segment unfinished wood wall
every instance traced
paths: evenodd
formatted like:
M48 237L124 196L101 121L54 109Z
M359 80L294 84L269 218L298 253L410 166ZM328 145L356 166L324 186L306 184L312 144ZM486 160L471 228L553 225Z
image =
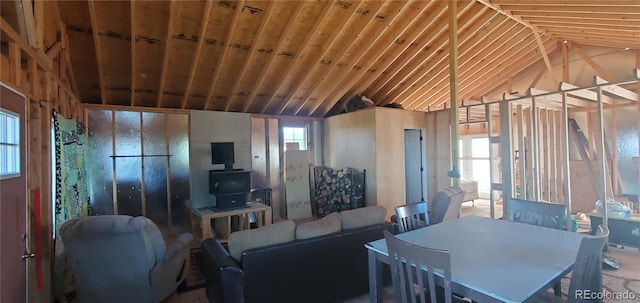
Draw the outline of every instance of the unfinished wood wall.
M69 64L69 49L66 43L66 33L58 15L56 2L42 1L34 1L35 18L31 15L32 28L28 33L29 41L24 38L2 18L0 22L2 34L3 51L0 58L1 70L0 81L27 96L27 165L28 211L30 215L28 219L29 229L28 250L34 252L40 247L41 255L28 260L33 263L28 273L29 295L29 302L52 302L52 263L53 257L51 184L52 160L51 131L52 111L56 110L65 117L83 122L82 106L78 98L73 74ZM40 266L42 274L39 284L36 268L36 258L40 258ZM40 197L40 209L35 209L34 203L38 193ZM42 223L36 227L35 216L39 212ZM42 239L38 244L36 238Z
M381 205L387 208L387 219L394 213L394 207L406 203L404 156L404 129L422 129L424 140L426 140L427 200L431 201L436 192L451 185L451 179L446 175L451 168L449 110L427 113L380 107L375 107L328 118L325 122L325 160L328 166L343 167L348 166L367 170L366 181L366 195L367 205Z

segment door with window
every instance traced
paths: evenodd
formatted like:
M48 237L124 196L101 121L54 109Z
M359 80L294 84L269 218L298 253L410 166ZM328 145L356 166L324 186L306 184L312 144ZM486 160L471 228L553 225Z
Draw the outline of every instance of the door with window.
M1 85L0 119L0 268L0 302L26 302L27 282L27 267L30 254L26 253L27 235L27 215L26 211L27 199L26 166L26 142L25 138L26 130L26 101L25 97Z

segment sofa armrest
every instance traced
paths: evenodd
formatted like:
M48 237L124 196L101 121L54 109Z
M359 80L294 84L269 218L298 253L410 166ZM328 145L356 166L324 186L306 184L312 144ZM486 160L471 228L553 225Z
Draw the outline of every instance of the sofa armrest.
M206 279L206 293L210 302L244 303L244 272L238 263L230 256L228 252L217 239L207 239L201 245L202 249L200 257L201 262L200 266Z

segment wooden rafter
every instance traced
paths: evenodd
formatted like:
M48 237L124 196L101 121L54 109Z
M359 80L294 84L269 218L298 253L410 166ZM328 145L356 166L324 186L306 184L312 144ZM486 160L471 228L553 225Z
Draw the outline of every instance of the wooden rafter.
M61 43L60 41L56 41L52 46L47 49L45 53L49 58L53 60L54 58L58 56L58 55L61 50Z
M383 99L389 101L396 100L407 100L405 108L414 108L418 105L424 104L425 100L415 96L424 89L426 84L434 74L450 74L449 52L443 51L436 54L430 55L428 60L423 60L418 69L413 68L413 74L404 86L399 86L388 92ZM479 24L486 24L499 15L492 12L486 7L480 5L481 13L472 14L469 19L456 21L457 27L456 40L460 42L458 44L458 49L463 48L464 52L481 42L480 35L476 35L476 39L471 38L478 32L484 32L485 29L492 29L488 27L475 26ZM441 41L437 49L447 49L451 38L447 28L446 35L441 35ZM429 72L423 68L427 65L430 66ZM496 21L496 26L500 25L501 21ZM449 77L443 77L442 80L447 81ZM461 55L463 51L458 51Z
M300 57L311 38L315 36L320 26L326 21L325 19L329 12L331 7L333 7L334 1L330 2L327 2L315 22L312 28L301 43L296 57ZM263 115L274 100L277 93L278 89L284 80L285 77L281 77L276 83L275 87L267 97L267 101L260 112ZM291 58L293 59L290 61L282 74L287 75L294 65L295 61L295 58Z
M240 15L243 10L244 5L245 1L243 0L234 3L236 3L235 11L231 23L225 36L225 40L226 45L223 46L223 50L222 54L219 59L216 63L214 74L211 80L208 91L205 105L204 109L207 110L210 108L211 102L212 97L221 72L221 68L226 59L228 52L230 41L231 36L232 37L236 30Z
M555 75L554 76L553 68L550 61L539 34L538 32L534 30L533 33L534 36L539 49L542 57L545 63L549 75L553 81L553 83L558 83L558 81Z
M605 80L609 81L613 81L613 77L605 70L599 65L591 59L591 57L586 54L581 48L581 47L576 44L572 44L572 50L576 51L583 60L587 63L594 69L596 70L598 74L602 76Z
M334 30L327 40L320 55L316 56L316 59L310 62L317 61L312 66L305 71L299 80L295 82L295 83L290 91L292 92L283 104L279 108L276 112L279 116L285 110L290 103L296 96L300 90L309 78L318 67L320 61L325 57L328 52L334 45L338 41L341 31ZM357 6L350 6L348 10L349 17L341 19L340 23L335 25L335 28L343 28L358 15L354 12L366 2L359 2ZM337 56L341 56L348 46L349 45L340 45L340 49L337 53ZM381 6L378 11L383 7ZM337 65L337 62L333 63Z
M546 66L543 64L541 64L538 71L536 75L527 89L529 89L534 88L541 79L544 74L546 70ZM542 60L541 58L540 60Z
M168 62L169 62L171 48L170 48L172 36L174 19L174 14L177 0L170 0L169 16L167 24L167 33L165 37L163 59L161 68L160 81L158 89L157 107L162 107L163 98L164 94L164 87L169 66Z
M191 64L185 89L181 102L180 108L185 109L188 101L195 77L203 47L206 40L205 38L211 15L213 5L213 1L207 1L205 8L203 12L200 31L199 30L198 43Z
M96 61L98 69L99 82L101 98L101 104L107 104L104 77L104 72L102 64L103 60L102 59L100 43L98 23L95 5L95 1L87 1L89 9L91 22L93 39L95 48L96 56Z
M504 40L505 35L509 33L516 35L521 32L524 28L516 23L504 18L499 18L500 14L493 13L484 15L489 19L478 19L465 24L461 23L462 28L457 32L463 32L458 38L459 57L465 59L459 61L460 69L472 59L472 56L464 56L471 51L476 51L484 54L494 42ZM423 106L431 96L442 92L440 101L435 103L436 107L446 102L444 96L450 94L448 79L450 78L445 75L450 74L448 58L448 54L442 52L434 61L438 63L431 69L439 71L435 74L429 73L427 77L427 81L425 85L422 89L406 90L404 94L398 95L398 100L414 100L407 104L407 108L417 108ZM479 27L473 26L473 23L490 24L485 27ZM475 30L464 31L465 25ZM503 28L505 24L508 29ZM439 86L438 90L434 89ZM432 101L430 105L434 105Z
M419 57L411 60L408 64L402 67L402 71L406 71L403 76L398 73L392 77L387 77L386 83L379 87L372 95L372 99L377 101L376 104L386 104L392 101L390 96L399 96L404 93L411 87L416 84L419 79L426 74L426 70L429 63L434 61L441 62L446 56L445 51L439 52L434 52L420 53L423 57ZM431 35L431 40L427 42L427 45L434 49L441 50L445 49L448 45L448 33L447 29L448 19L445 13L438 28L438 32ZM459 12L458 16L469 19L460 22L459 33L468 23L472 23L481 17L486 19L486 15L482 12L487 12L488 8L481 5L474 5L470 2L468 11L461 7L458 8ZM400 97L396 98L401 102L405 100ZM388 80L394 79L394 82ZM397 80L395 78L400 76Z
M248 70L248 66L251 61L252 63L257 52L255 51L256 47L256 43L253 43L250 47L248 53L249 53L248 57L243 60L243 64L240 68L239 76L237 76L232 87L228 101L224 107L225 112L229 110L234 103L237 98L238 94L236 92L242 80L245 76ZM275 1L269 1L265 10L266 10L266 14L262 19L257 32L256 37L263 37L268 23L275 11L274 6ZM272 57L276 57L273 54Z
M19 8L17 11L20 19L20 23L23 23L25 28L24 28L28 44L33 48L37 48L39 47L37 43L36 25L35 22L33 4L31 0L19 0Z
M333 86L327 90L325 96L318 99L318 104L324 104L333 100L346 94L348 90L361 80L366 73L373 73L372 68L384 54L388 52L396 44L395 41L390 41L383 47L379 47L368 64L363 66L360 70L356 71L356 75L349 76L347 82L343 83L344 79L350 73L345 73L340 79L335 81ZM396 35L398 37L408 36L406 40L413 41L429 26L419 26L422 31L418 30L409 33L411 27L416 26L421 19L420 12L430 12L437 15L440 11L446 7L446 1L435 1L429 2L426 7L422 9L412 18L403 19L409 23L402 23L403 31ZM318 114L324 117L333 104L329 104L323 111ZM404 49L406 49L413 43L405 43ZM403 51L398 51L395 58L399 57ZM342 86L336 93L335 91L340 83ZM372 76L368 78L372 81L376 78ZM350 99L355 94L351 94L346 99ZM390 64L396 60L388 60ZM425 17L425 20L431 20L431 18Z
M564 40L562 44L561 42L562 65L562 81L565 82L569 82L569 66L568 47L568 43Z
M274 55L282 51L282 47L287 38L294 29L294 25L299 19L304 7L304 2L299 2L294 12L289 20L286 25L283 32L280 36L274 48ZM273 55L269 56L268 60L264 68L261 70L259 75L252 88L249 96L243 107L243 112L247 112L249 108L256 96L260 87L265 79L267 73L271 68L276 57L277 56ZM327 12L330 5L325 5L326 10L325 8L324 12Z
M131 73L130 96L130 105L135 107L135 100L136 80L137 76L136 75L136 40L137 34L136 29L136 2L131 0L130 7L130 23L131 37L130 41L131 45Z
M385 26L376 33L371 39L366 42L367 47L359 51L359 54L352 62L358 63L376 44L392 23L395 22L397 17L401 16L400 11L403 11L408 4L413 1L404 1L401 8L393 10L393 14L389 15L384 21L388 26ZM312 84L311 92L307 92L307 96L294 112L294 116L298 114L316 92L319 87L321 82L319 81ZM338 66L337 61L336 64L331 65L329 68L324 70L323 78L329 75L331 75ZM313 114L323 102L323 98L319 98L309 112L309 115ZM366 30L374 21L378 13L375 14L369 21L365 27ZM333 79L334 86L341 82ZM349 70L345 70L343 75L349 72ZM406 29L406 24L401 27ZM381 6L378 12L382 10Z
M44 47L44 39L45 17L45 1L34 1L34 14L36 30L36 48L40 49Z

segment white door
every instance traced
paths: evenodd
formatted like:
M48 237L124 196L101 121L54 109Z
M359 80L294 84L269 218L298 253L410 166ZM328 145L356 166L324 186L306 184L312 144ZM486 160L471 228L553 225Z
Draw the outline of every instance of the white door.
M33 262L26 250L27 244L27 214L26 210L27 202L26 165L26 142L25 138L26 130L26 102L24 97L2 86L0 108L3 114L0 120L0 163L3 167L0 181L0 302L14 302L18 303L27 301L27 266L29 262Z
M422 162L422 143L421 130L417 129L406 129L404 133L405 143L405 177L406 203L413 203L421 201L424 201L423 182L423 172L424 168Z

